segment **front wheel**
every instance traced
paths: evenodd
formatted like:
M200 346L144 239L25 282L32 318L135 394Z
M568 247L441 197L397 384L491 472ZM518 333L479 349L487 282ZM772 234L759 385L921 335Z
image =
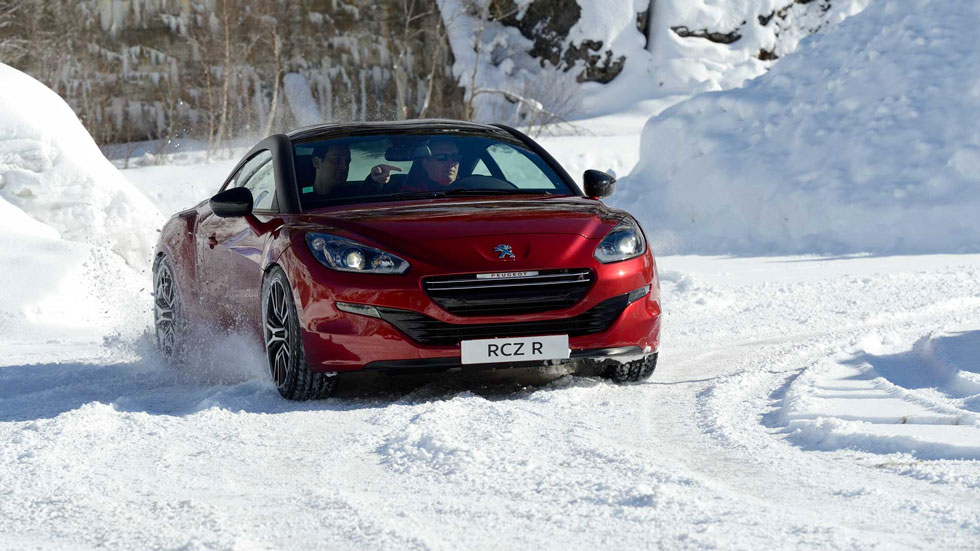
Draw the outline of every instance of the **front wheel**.
M306 361L304 348L301 337L297 312L290 287L284 271L279 266L274 266L267 275L264 282L262 296L263 330L265 346L270 372L280 394L285 398L291 400L323 399L332 395L336 391L337 378L334 374L310 372Z
M187 335L187 325L184 315L182 299L176 277L176 272L172 263L167 256L159 256L154 263L154 328L158 347L170 363L178 363L181 359L185 350Z
M648 379L656 369L658 353L655 353L638 360L627 362L621 362L610 360L608 364L602 372L601 376L612 380L617 383L623 383L636 382Z

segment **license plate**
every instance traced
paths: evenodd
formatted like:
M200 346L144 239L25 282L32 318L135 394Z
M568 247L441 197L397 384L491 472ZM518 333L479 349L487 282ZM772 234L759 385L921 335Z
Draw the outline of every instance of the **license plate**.
M549 336L468 340L461 341L461 364L495 363L521 361L534 361L560 359L567 359L570 355L567 335L553 335Z

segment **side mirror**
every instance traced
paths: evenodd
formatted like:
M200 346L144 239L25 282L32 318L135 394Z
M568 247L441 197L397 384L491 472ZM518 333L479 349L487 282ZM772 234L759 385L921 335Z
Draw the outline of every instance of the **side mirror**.
M212 197L209 201L210 207L216 216L221 217L238 217L245 216L251 213L253 208L253 198L250 190L242 187L228 189Z
M614 192L616 179L612 176L603 172L596 170L585 170L583 177L585 194L589 197L598 199L610 196Z

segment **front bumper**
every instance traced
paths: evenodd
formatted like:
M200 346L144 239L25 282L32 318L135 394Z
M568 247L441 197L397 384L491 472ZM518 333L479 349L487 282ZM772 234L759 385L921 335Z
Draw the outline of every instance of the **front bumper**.
M387 320L339 311L337 319L320 323L315 331L302 331L308 365L312 371L354 371L363 369L387 371L420 369L437 371L459 367L485 368L520 367L521 363L507 364L481 364L470 366L460 366L460 344L427 345L419 343ZM606 330L596 333L569 337L572 359L625 356L656 352L659 348L660 318L659 300L648 296L626 306ZM495 336L513 336L543 333L539 331L522 332L510 330ZM533 321L499 325L507 328L537 323ZM473 338L491 338L490 334ZM473 325L460 325L464 329Z

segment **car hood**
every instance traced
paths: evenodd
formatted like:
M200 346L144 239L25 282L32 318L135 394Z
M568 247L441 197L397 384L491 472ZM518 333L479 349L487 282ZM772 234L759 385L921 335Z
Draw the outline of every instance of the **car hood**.
M585 198L543 196L531 197L458 198L394 203L382 203L332 208L299 216L302 225L321 226L326 232L334 228L383 243L423 245L458 238L550 234L578 235L590 239L598 239L606 235L623 217L626 213L608 207L597 201Z

